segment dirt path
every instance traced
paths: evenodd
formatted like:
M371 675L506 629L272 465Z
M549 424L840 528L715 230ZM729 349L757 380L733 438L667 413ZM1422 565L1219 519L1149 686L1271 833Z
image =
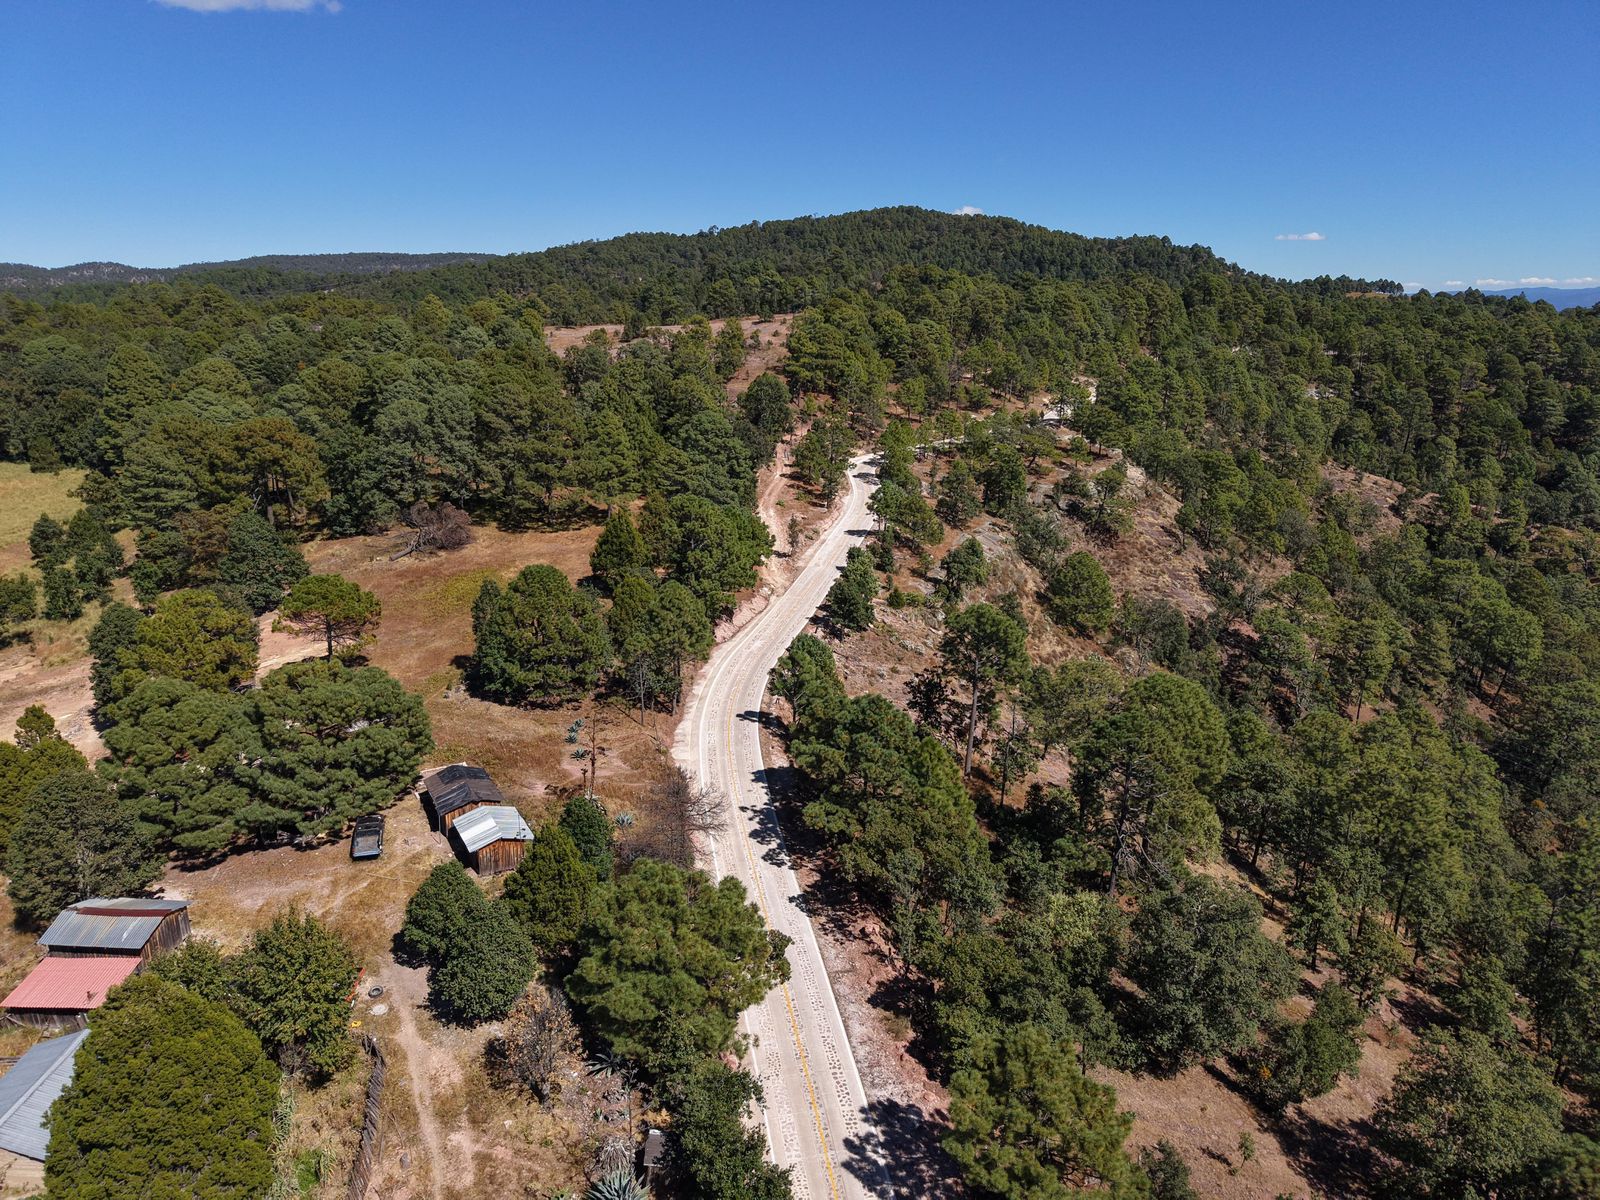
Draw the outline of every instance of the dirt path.
M386 998L396 1019L389 1038L389 1048L403 1056L406 1082L416 1119L416 1146L412 1149L424 1159L424 1164L412 1164L426 1170L429 1186L426 1196L437 1197L444 1195L440 1169L449 1152L437 1120L433 1073L429 1066L434 1052L422 1035L415 1014L426 1005L427 973L425 969L402 966L393 962L385 964L376 980L386 987ZM451 1156L453 1185L470 1186L471 1179L462 1181L457 1172L472 1174L471 1156Z

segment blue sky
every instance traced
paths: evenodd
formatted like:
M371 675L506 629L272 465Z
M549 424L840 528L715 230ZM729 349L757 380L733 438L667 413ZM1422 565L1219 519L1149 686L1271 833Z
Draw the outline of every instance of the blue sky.
M268 253L356 250L520 250L641 229L683 230L900 203L998 213L1093 235L1152 233L1204 244L1251 268L1291 277L1344 272L1429 285L1486 280L1574 283L1600 276L1600 5L1591 0L1262 2L920 3L681 4L519 0L4 0L0 7L0 259L54 265L99 258L154 266Z

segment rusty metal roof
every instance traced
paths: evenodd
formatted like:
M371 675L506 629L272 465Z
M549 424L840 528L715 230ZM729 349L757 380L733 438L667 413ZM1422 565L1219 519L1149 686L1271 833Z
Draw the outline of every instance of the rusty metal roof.
M517 809L508 805L480 807L457 819L451 827L451 832L458 837L467 853L475 853L483 847L500 840L532 841L535 836Z
M0 1004L8 1009L78 1012L97 1008L104 1002L107 991L128 978L140 965L138 958L127 955L102 956L46 956Z
M89 1033L86 1029L40 1042L26 1052L0 1079L0 1149L40 1161L45 1159L49 1136L46 1120L49 1108L70 1083L73 1075L76 1052Z
M48 948L89 949L138 954L162 921L173 912L188 908L188 901L132 898L92 898L69 906L60 913L38 941Z

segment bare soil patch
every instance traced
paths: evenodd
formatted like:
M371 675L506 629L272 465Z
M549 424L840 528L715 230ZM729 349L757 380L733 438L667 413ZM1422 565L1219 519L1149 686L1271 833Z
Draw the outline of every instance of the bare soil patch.
M765 320L757 316L739 317L747 338L754 334L760 338L760 347L747 351L746 360L725 386L730 397L742 392L762 373L775 370L787 355L787 340L796 314L782 313ZM582 343L596 331L603 331L612 342L614 354L619 348L625 326L619 324L597 324L567 327L546 328L545 339L548 348L559 355ZM728 322L726 317L709 321L714 334L720 332ZM657 327L665 333L676 333L683 329L682 324Z
M1370 506L1375 518L1372 530L1373 534L1383 535L1395 533L1404 523L1399 511L1399 499L1405 491L1404 485L1396 481L1330 462L1322 464L1319 473L1335 494L1349 497Z

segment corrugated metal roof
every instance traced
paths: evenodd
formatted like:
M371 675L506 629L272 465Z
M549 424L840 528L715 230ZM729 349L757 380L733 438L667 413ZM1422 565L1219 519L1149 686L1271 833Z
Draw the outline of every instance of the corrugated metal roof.
M0 1004L5 1009L85 1011L101 1006L110 988L126 980L140 966L138 958L130 956L46 956Z
M76 1052L89 1033L86 1029L40 1042L24 1054L0 1079L0 1149L41 1161L45 1159L49 1135L45 1123L49 1108L70 1083L73 1075Z
M39 940L43 946L139 953L166 916L188 907L188 901L129 898L106 899L96 898L78 902L62 911Z
M505 798L493 780L482 767L457 762L426 775L423 783L435 817L441 817L470 804L504 805Z
M451 829L452 834L458 836L467 853L475 853L483 847L500 840L532 841L535 836L517 809L508 805L480 807L456 820Z

